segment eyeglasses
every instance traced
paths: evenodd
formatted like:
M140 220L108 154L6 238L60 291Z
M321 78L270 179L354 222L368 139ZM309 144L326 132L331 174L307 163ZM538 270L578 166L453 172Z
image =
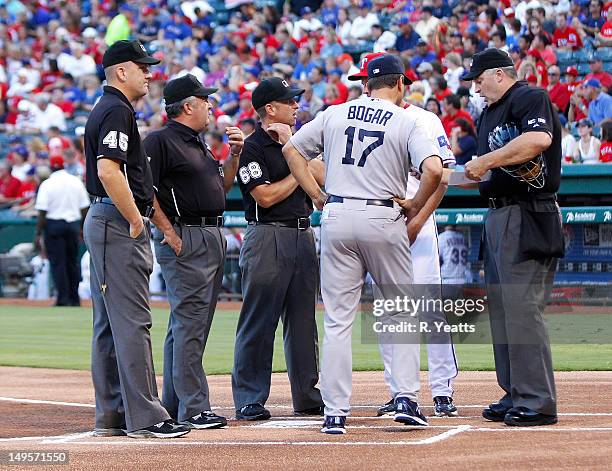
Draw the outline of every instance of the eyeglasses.
M548 72L548 76L558 76L561 74L553 72Z

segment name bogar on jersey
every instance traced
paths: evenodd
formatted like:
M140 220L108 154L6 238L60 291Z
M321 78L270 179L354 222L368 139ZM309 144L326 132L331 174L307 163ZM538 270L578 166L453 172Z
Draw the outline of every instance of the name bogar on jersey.
M323 159L326 165L326 193L336 196L359 199L388 199L405 194L410 168L420 169L422 163L427 157L440 155L440 149L436 140L425 138L431 134L426 121L386 100L363 96L358 99L328 108L302 127L291 139L293 146L308 159L313 159L323 152Z
M455 158L450 146L450 143L440 119L433 113L414 105L410 105L405 108L405 112L409 114L414 119L424 122L428 132L430 139L437 143L439 148L437 154L442 158L443 166L448 167L452 166L456 163ZM418 178L410 175L408 181L406 194L406 198L413 198L416 194L418 190L420 182Z

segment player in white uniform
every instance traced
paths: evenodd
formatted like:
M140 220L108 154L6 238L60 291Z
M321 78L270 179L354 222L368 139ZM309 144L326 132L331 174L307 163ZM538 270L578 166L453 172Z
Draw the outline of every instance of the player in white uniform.
M436 224L433 211L437 208L446 190L446 185L441 185L422 211L412 222L416 227L408 227L411 240L416 237L411 247L414 276L414 282L417 287L417 297L423 296L435 299L441 299L441 277ZM457 362L451 335L433 328L427 335L428 372L430 388L434 404L434 413L438 416L457 416L457 410L453 403L452 379L458 375ZM423 122L429 132L428 137L436 142L445 167L453 165L455 160L441 122L436 115L415 106L408 106L405 111L414 119ZM390 388L392 397L396 395L391 378L391 366L392 362L390 345L383 340L379 344L385 370L385 381ZM426 321L432 326L434 322L447 322L445 314L439 311L420 312L420 319ZM408 180L406 198L412 198L419 189L419 179L411 175ZM393 415L395 411L394 401L392 400L378 409L378 415Z
M466 277L468 250L464 235L453 226L446 226L444 231L439 236L440 255L442 282L445 284L462 284L466 283Z
M426 295L439 297L441 281L436 222L433 211L438 205L446 190L446 184L433 195L421 213L412 222L414 230L421 228L410 248L411 250L415 284L427 289ZM441 333L428 336L427 343L429 384L434 404L434 413L439 416L444 415L453 416L457 415L457 410L453 403L452 379L457 376L458 370L456 357L450 334ZM423 121L431 132L430 138L437 140L444 167L455 165L455 159L442 124L437 116L420 108L405 104L408 113ZM392 399L378 409L378 415L393 415L395 411L394 398L397 392L393 388L391 378L391 349L383 338L379 345L384 367L385 381L391 391ZM360 80L367 94L367 63L385 53L371 53L364 56L359 73L350 76L349 80ZM408 180L406 198L412 198L418 190L419 179L411 175ZM426 313L429 323L436 321L446 322L444 314L439 312Z
M439 185L442 175L442 164L437 143L429 137L425 125L399 107L409 80L405 77L403 63L396 56L384 55L367 64L370 95L329 108L299 130L284 147L283 151L293 175L313 200L318 209L322 209L321 288L325 311L325 330L321 374L321 391L325 405L325 422L321 431L325 433L345 433L345 419L349 412L352 383L351 331L366 273L370 273L385 300L414 296L411 257L407 230L402 215L398 195L404 195L410 169L417 169L422 173L420 186L414 198L402 201L402 206L409 220L419 212ZM419 350L418 332L391 343L391 379L395 391L396 421L411 425L427 425L426 419L420 411L416 402L419 385ZM322 152L326 167L326 195L308 171L306 160L317 157ZM393 310L384 314L387 327L419 325L407 311Z

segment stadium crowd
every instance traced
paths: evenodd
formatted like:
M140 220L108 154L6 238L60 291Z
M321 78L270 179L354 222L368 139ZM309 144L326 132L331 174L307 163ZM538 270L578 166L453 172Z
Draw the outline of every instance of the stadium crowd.
M490 46L508 51L517 66L519 77L531 85L547 89L564 125L563 152L565 164L612 162L612 99L608 93L612 82L612 24L607 18L609 4L596 0L490 0L293 0L288 2L259 0L193 1L163 0L122 2L110 0L50 0L34 1L2 0L0 4L0 219L35 216L34 201L39 183L49 175L50 159L62 159L65 170L82 178L84 173L82 138L86 117L101 94L102 54L117 39L138 38L161 62L154 70L149 94L138 102L136 110L143 135L165 123L162 89L165 81L191 72L207 86L219 87L211 99L214 105L214 122L205 138L216 158L223 162L229 152L224 129L236 123L248 136L256 125L256 115L251 105L251 92L261 78L278 75L306 90L299 103L298 128L326 107L354 99L362 93L360 82L347 78L358 71L363 56L371 51L398 54L405 62L407 73L413 80L406 101L436 113L442 119L458 163L466 163L476 152L475 123L484 105L471 83L460 80L474 53Z

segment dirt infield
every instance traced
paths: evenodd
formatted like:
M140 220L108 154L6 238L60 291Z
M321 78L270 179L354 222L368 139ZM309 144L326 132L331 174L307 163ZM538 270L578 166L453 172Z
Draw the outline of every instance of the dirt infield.
M461 416L455 418L431 418L429 428L410 428L396 423L390 418L375 419L376 405L388 400L381 372L354 373L353 415L347 423L349 432L344 436L327 436L319 433L321 418L308 419L293 417L286 374L274 374L272 394L267 404L274 416L270 421L251 423L231 421L226 429L194 431L179 440L138 440L126 438L93 438L89 434L93 421L93 394L89 372L58 370L0 367L0 413L3 418L0 434L0 456L6 456L7 450L69 451L70 469L305 469L397 469L418 466L429 467L442 466L447 469L525 469L608 469L612 446L612 410L606 397L612 386L612 372L584 372L556 373L561 418L556 426L532 428L512 428L484 421L480 416L481 407L500 396L492 372L464 372L456 380L456 401ZM212 401L218 413L233 417L230 377L212 375L209 379ZM421 401L427 414L431 414L429 391L424 389ZM0 463L0 469L20 469L5 463ZM67 469L58 465L48 469Z

